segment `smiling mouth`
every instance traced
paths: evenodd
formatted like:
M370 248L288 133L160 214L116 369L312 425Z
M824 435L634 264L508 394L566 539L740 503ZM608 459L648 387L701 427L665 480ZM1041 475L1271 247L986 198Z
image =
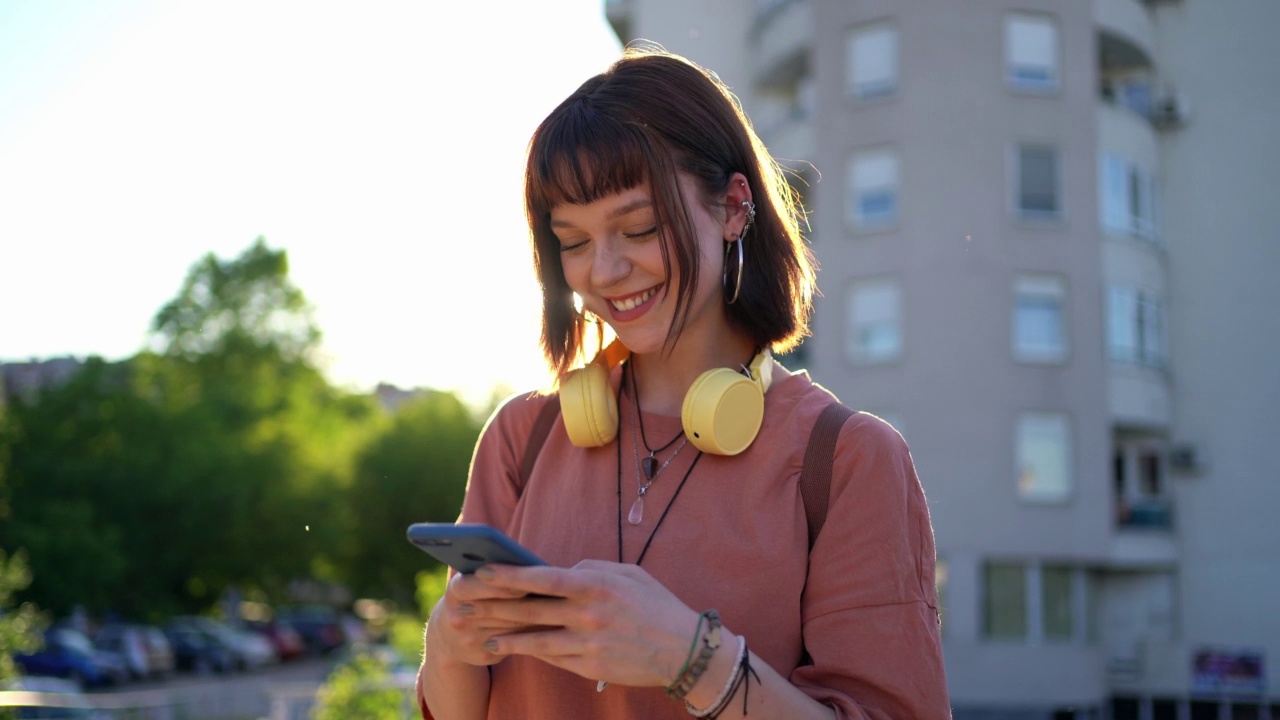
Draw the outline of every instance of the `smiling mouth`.
M654 287L635 295L619 300L609 300L610 304L616 311L625 312L632 310L641 305L655 295L658 289Z

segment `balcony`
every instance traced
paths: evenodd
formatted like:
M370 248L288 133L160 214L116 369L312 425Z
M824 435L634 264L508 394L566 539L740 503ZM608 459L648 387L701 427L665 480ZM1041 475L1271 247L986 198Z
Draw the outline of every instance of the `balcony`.
M1117 499L1117 527L1122 530L1146 530L1171 531L1173 527L1173 508L1172 501L1166 498L1154 497Z
M813 42L814 26L812 4L806 0L783 0L764 4L752 32L754 67L754 77L757 84L764 88L792 85L808 71L810 50Z
M1104 65L1119 63L1125 65L1151 65L1150 58L1154 57L1155 41L1155 31L1150 10L1137 0L1094 0L1095 21L1102 35L1098 43Z

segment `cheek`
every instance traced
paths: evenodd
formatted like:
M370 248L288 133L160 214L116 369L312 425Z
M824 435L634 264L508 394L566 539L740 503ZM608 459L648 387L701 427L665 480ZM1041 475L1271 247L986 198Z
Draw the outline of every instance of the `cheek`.
M561 256L561 270L566 284L573 290L580 293L585 289L590 275L590 264L579 257L573 256Z

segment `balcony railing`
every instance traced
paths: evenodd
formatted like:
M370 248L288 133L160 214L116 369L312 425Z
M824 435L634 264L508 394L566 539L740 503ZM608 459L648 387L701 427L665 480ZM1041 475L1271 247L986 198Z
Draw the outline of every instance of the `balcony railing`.
M1173 511L1172 502L1164 498L1144 498L1140 499L1118 499L1117 504L1117 522L1119 527L1125 529L1136 529L1171 530L1173 526Z

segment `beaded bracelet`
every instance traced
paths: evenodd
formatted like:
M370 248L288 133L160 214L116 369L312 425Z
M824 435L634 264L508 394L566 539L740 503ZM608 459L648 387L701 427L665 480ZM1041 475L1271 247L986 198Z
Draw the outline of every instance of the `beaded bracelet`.
M718 612L712 608L703 612L701 617L706 619L707 630L700 634L702 645L701 650L695 658L685 666L672 684L664 689L670 698L677 700L683 700L689 691L694 687L701 675L706 669L712 656L721 643L720 636L721 621ZM695 647L699 636L695 636Z
M743 659L747 652L747 647L745 637L740 635L738 653L732 671L727 679L725 684L717 698L704 710L699 710L686 700L685 705L687 711L696 718L705 718L714 716L723 711L724 707L728 704L745 671Z

